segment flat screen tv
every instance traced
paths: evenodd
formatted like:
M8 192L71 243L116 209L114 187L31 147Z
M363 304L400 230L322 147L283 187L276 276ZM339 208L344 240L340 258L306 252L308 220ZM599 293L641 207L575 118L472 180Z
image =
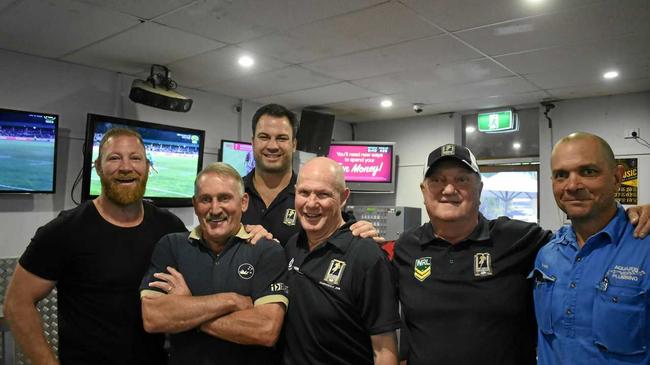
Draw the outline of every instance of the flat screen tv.
M255 162L251 143L231 140L221 140L221 143L219 153L219 161L226 163L235 168L242 177L246 176L249 172L253 170L255 166Z
M391 193L395 191L395 173L396 167L395 146L395 142L369 142L353 141L351 142L333 142L330 144L328 157L336 161L342 166L345 173L345 180L347 185L352 191L365 192L386 192Z
M82 199L87 200L98 196L101 190L101 183L93 164L98 155L99 144L105 132L114 127L122 127L134 129L139 132L144 141L147 157L151 163L147 186L144 197L159 206L173 207L192 206L191 199L194 192L194 180L202 165L205 137L205 131L199 130L94 114L88 114L87 118L82 187Z
M47 193L51 194L55 193L58 126L59 115L4 109L0 109L0 193Z

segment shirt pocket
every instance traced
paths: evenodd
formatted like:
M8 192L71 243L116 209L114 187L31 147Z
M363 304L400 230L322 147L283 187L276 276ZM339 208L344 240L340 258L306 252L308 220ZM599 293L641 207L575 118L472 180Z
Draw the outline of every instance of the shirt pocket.
M536 267L530 274L528 277L533 280L534 288L534 299L536 320L540 331L545 334L553 334L552 317L552 297L554 286L555 288L556 277L541 269Z
M604 291L600 287L593 308L593 323L595 342L596 346L609 352L625 355L632 355L646 353L647 347L646 328L647 324L646 311L647 293L638 288L614 285L610 284Z

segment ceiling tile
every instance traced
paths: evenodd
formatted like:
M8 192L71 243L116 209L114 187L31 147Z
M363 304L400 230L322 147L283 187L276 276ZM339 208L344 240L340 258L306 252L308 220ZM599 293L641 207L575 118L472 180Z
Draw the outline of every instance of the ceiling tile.
M356 98L365 98L379 95L346 82L336 84L319 87L311 89L302 90L266 97L254 99L254 101L261 103L278 103L291 108L322 105Z
M391 2L359 11L315 22L294 28L284 32L270 35L243 43L240 47L293 63L301 63L396 43L440 34L442 33L420 18L416 14L399 3Z
M406 5L417 11L424 17L435 23L448 31L454 31L488 25L509 20L561 11L582 6L599 1L600 0L547 0L538 4L532 4L526 1L518 0L492 0L488 1L482 0L400 0Z
M605 83L601 82L597 83L553 89L547 90L552 94L555 99L567 99L602 96L646 91L650 90L650 78L619 80L614 83Z
M511 73L495 63L486 59L475 61L442 65L433 65L415 70L411 70L353 81L353 83L372 91L387 94L401 93L411 90L415 92L427 93L433 89L450 85L467 83L490 79L495 79L511 75Z
M315 0L240 0L236 1L218 0L202 0L191 6L157 20L162 23L227 43L234 44L272 33L285 30L298 25L363 8L381 2L370 0L354 0L350 1L342 0L327 1Z
M636 33L650 33L650 1L644 0L628 0L626 1L606 1L590 7L576 9L556 14L552 14L456 33L462 39L475 46L482 51L492 56L550 47L567 45Z
M274 69L286 67L287 65L279 61L264 57L261 57L234 46L228 46L199 55L168 64L168 66L174 73L176 81L181 85L188 87L199 87L215 83L219 81L242 77ZM255 64L249 69L245 69L239 66L237 62L238 58L244 54L249 55L255 59Z
M133 74L149 69L151 64L166 64L222 47L221 43L150 22L141 24L122 33L71 54L63 59L68 61L93 66L129 74Z
M159 15L164 14L184 6L194 1L195 0L154 0L145 1L141 0L137 1L131 0L78 0L78 1L112 9L124 13L139 17L145 19L151 19Z
M587 65L599 66L604 68L619 64L650 60L650 33L609 39L577 45L550 48L496 57L498 61L519 74L526 74L537 73L559 69L574 68L578 70Z
M574 67L526 75L525 77L542 88L547 89L554 89L573 86L588 85L601 83L604 85L614 85L623 80L634 79L638 79L650 77L650 59L646 59L645 62L617 65L612 65L619 73L619 78L611 80L604 80L601 75L610 68L604 68L594 64L587 63L578 68Z
M356 80L391 73L427 67L433 65L444 64L481 58L479 54L447 35L444 35L401 43L399 44L327 59L307 64L303 66L332 77L345 80Z
M24 0L0 13L0 48L46 57L56 58L94 42L139 24L138 18L116 12L68 0L51 1L43 0Z
M241 98L253 99L276 94L281 94L296 90L309 89L329 84L338 83L339 81L316 73L298 66L291 66L285 68L242 77L206 85L202 89L209 91L213 91L222 94L235 96Z

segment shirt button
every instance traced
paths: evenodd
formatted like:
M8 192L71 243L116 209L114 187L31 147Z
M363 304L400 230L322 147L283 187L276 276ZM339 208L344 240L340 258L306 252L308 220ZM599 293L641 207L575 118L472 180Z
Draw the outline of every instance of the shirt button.
M578 257L576 260L577 262L581 262L582 261L582 257Z
M567 315L571 316L573 313L571 309L567 309L566 312Z
M450 264L454 264L454 259L450 259L449 262Z
M570 288L575 288L576 287L576 283L575 282L571 282L570 284Z

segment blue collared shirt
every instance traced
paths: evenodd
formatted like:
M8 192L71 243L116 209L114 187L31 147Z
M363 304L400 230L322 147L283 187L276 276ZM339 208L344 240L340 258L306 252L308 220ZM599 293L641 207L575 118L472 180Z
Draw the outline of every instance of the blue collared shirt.
M535 267L530 276L534 281L534 296L536 317L538 324L538 364L650 364L650 280L648 276L650 269L650 238L634 239L633 228L620 205L614 217L605 228L587 239L583 247L579 247L574 230L571 226L565 226L555 233L550 242L540 250L535 262Z

